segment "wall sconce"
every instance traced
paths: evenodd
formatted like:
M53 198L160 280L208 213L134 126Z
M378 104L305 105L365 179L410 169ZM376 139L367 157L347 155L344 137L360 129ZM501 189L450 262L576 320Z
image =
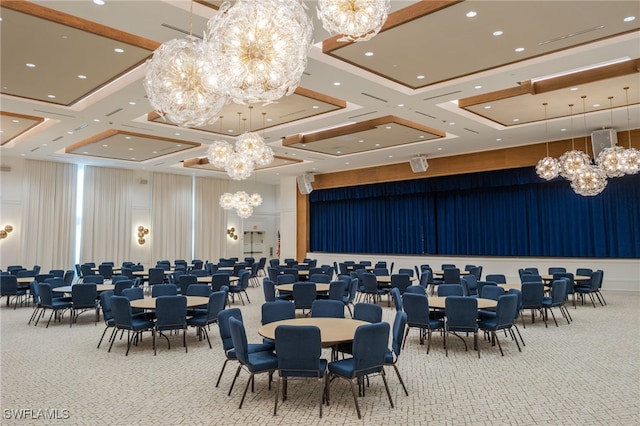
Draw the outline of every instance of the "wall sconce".
M5 228L0 230L0 239L4 239L7 238L8 234L12 232L13 231L13 227L11 225L7 225L4 227Z
M235 229L236 228L232 227L228 229L227 230L227 234L230 239L236 240L238 239L238 235L235 233Z
M149 229L144 227L145 226L140 225L137 229L138 233L137 232L138 242L139 245L143 245L146 243L146 239L144 237L149 234Z

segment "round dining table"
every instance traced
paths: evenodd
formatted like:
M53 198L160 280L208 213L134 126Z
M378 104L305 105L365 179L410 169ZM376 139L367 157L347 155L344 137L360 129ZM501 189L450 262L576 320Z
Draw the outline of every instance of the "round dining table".
M198 283L211 284L212 280L212 276L208 275L209 276L199 276L197 277L197 281ZM240 277L234 276L229 276L229 281L230 283L234 283L238 281Z
M96 284L96 289L98 293L106 291L112 291L115 289L115 285L109 284ZM71 293L73 285L69 285L71 286L62 286L53 288L52 291L55 292ZM81 284L73 284L76 285L85 285L80 283Z
M391 276L389 275L382 275L380 276L376 276L376 281L377 279L378 284L390 284L391 282ZM411 282L415 282L418 281L418 278L414 277L409 277Z
M591 280L591 277L589 276L575 275L574 278L574 282L586 281ZM554 280L554 279L553 275L545 274L547 275L541 275L541 278L545 281L550 282Z
M317 326L320 330L322 347L330 347L342 343L353 341L356 329L362 325L371 324L365 321L356 320L348 318L310 318L298 318L272 322L261 326L258 330L258 334L265 338L275 340L275 331L278 326L283 325L292 325L301 326L310 325Z
M514 283L516 284L511 284L499 283L501 284L497 284L497 286L502 288L507 292L512 289L522 290L522 285L520 284Z
M445 309L445 303L446 297L432 296L428 296L429 308L441 309ZM497 301L492 299L476 298L478 305L478 309L482 309L495 308L497 305Z
M325 283L317 283L315 284L316 288L316 293L325 293L329 291L330 285L331 284ZM293 288L294 284L292 283L290 284L281 284L276 286L276 290L281 291L289 292L293 292ZM308 285L306 284L301 284L304 285Z
M156 302L157 298L145 298L141 299L130 300L130 304L132 308L147 309L156 309ZM187 300L187 307L191 308L199 306L207 305L209 301L209 297L197 296L186 296Z

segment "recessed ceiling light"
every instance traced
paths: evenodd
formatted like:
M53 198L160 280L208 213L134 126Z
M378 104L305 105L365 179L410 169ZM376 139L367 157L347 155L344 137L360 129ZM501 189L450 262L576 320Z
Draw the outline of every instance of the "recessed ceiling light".
M466 16L470 18L477 16L477 12L475 11L470 11L466 13Z
M596 103L597 104L593 104L594 109L595 108L600 107L600 104Z
M401 103L396 106L400 107L404 107L404 104Z
M423 79L426 77L423 75L419 75L415 78L419 79Z
M20 155L24 157L25 156L27 155L23 153L21 154Z
M341 151L336 151L337 154L341 154Z
M130 151L133 151L135 149L131 147L127 149Z
M271 122L274 120L271 118L267 118L266 120L267 122Z
M100 122L100 119L93 119L94 122Z
M519 118L515 118L511 121L515 122L519 122L520 121Z
M490 105L486 105L485 104L484 109L490 109L493 107Z
M175 145L178 147L182 147L182 145L180 144Z
M526 49L522 47L519 47L515 49L515 52L522 52Z
M636 19L635 16L629 16L624 18L624 22L631 22L635 20Z
M424 135L420 135L419 137L420 139L424 139L426 137Z
M136 102L132 101L131 102L130 100L129 105L136 105Z
M502 138L496 138L497 143L498 142L502 141Z
M108 144L103 144L102 147L108 147Z
M436 149L439 151L440 151L443 149L440 147Z
M15 123L19 123L19 120L17 119L12 119L12 122Z
M86 152L88 151L84 151L83 154L85 154L85 155L90 153Z
M157 154L159 152L155 151L152 151L153 154Z
M388 158L393 158L393 155L389 155Z
M368 57L370 57L374 55L374 53L370 51L366 51L364 55Z
M498 30L496 32L495 30L492 34L494 35L492 36L498 36L503 35L503 31L499 30Z
M115 47L114 52L119 53L123 53L124 51L124 49L120 48L116 48Z
M300 145L303 147L306 147L306 144L304 143Z
M579 90L578 87L573 87L569 90L571 91L575 91Z
M231 133L235 131L233 129L229 129L228 128L227 132Z
M84 75L81 74L77 76L77 78L82 79L86 79L87 77L88 76Z
M103 5L105 4L104 0L93 0L93 3L97 5Z
M136 160L136 158L135 157L131 157L131 160Z
M182 133L177 132L173 135L178 136L182 135L180 134Z
M25 65L30 68L35 68L36 66L35 64L31 63L26 63Z
M483 87L481 85L478 85L474 86L474 89L480 89Z
M339 82L334 82L333 85L335 86L339 86L342 84Z
M47 144L45 143L43 143L42 146L47 146Z
M51 94L50 94L48 95L47 96L47 97L52 99L56 98L56 96Z
M67 134L72 135L73 133L73 131L67 131Z
M126 141L127 140L130 140L131 138L131 136L125 136Z
M381 145L378 143L376 143L375 146L378 147Z
M385 129L390 129L393 127L389 126L385 126Z
M451 126L455 125L455 122L449 122L448 124Z
M349 165L350 163L349 162L345 162L345 165Z
M559 129L562 131L560 132L563 132L568 131L566 130L568 129L564 128Z
M312 106L313 109L319 109L319 106L317 105Z
M361 139L357 142L362 143L365 141L362 139Z

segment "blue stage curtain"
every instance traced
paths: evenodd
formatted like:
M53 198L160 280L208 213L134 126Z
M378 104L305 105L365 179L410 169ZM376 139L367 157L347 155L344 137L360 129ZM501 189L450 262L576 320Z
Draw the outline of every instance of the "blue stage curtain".
M548 182L537 177L533 168L498 171L315 191L310 196L310 251L383 254L433 254L438 255L587 257L640 258L640 228L636 225L640 219L640 175L609 179L607 188L598 196L586 197L575 194L566 180L558 179Z

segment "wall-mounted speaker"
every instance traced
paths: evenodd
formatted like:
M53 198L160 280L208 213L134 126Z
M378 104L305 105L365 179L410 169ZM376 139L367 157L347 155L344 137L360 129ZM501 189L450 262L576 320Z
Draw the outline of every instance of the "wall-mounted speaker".
M299 190L302 195L306 195L310 194L313 190L311 183L315 180L312 174L308 173L307 174L301 175L297 177L297 181L298 187Z
M604 129L591 132L591 137L593 153L593 157L595 160L603 149L610 147L617 145L617 133L615 129Z
M411 167L413 173L425 172L428 168L428 164L426 158L422 156L418 157L417 157L410 159L410 163Z

